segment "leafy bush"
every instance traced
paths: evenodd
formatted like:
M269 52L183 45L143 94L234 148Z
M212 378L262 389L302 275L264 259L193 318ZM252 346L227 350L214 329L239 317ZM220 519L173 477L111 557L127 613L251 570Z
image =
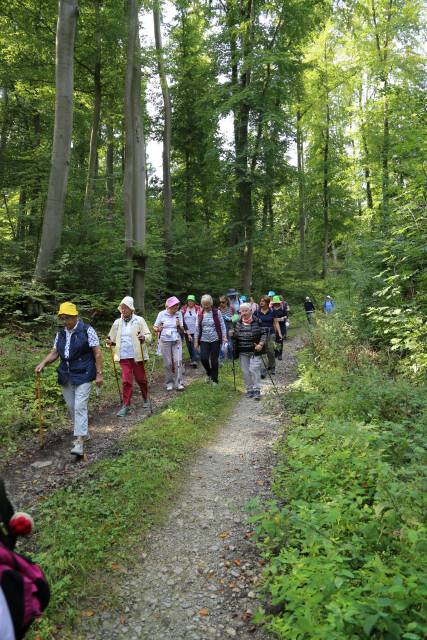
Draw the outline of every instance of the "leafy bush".
M265 621L276 636L287 640L361 638L421 640L427 636L427 549L425 473L427 458L425 435L427 397L425 386L413 386L403 379L389 377L383 368L380 355L357 343L352 327L336 317L315 332L301 359L302 376L298 388L287 400L289 407L296 412L288 438L282 446L274 484L277 499L265 513L254 508L253 518L261 547L267 562L264 587L278 615L260 614L259 619Z

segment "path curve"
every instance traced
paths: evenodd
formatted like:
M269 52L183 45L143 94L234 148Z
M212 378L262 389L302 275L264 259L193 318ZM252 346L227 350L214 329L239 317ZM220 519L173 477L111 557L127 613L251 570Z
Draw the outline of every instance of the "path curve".
M135 564L120 586L118 599L114 610L104 611L81 624L78 635L89 640L198 640L240 638L267 639L266 633L253 625L252 614L258 605L256 590L262 568L251 534L245 507L249 500L257 495L262 500L270 498L270 479L274 460L273 445L283 425L283 409L280 413L270 380L263 384L264 400L260 403L244 398L239 401L233 414L214 441L203 449L190 469L188 478L177 497L173 510L167 517L164 524L155 528L148 537L148 545L144 553L136 553ZM275 382L282 390L296 378L295 353L302 342L297 336L286 344L284 361L279 363Z

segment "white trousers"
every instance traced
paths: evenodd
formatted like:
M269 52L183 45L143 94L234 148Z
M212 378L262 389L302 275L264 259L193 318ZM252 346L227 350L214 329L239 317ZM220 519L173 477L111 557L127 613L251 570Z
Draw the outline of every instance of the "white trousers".
M160 347L164 365L165 375L165 383L168 384L172 383L175 387L183 383L182 360L182 342L179 340L174 342L170 341L164 341L160 340Z
M240 364L244 379L246 390L249 391L260 390L261 384L261 357L250 354L240 354L239 357Z
M62 387L63 396L67 405L70 415L74 425L74 436L86 436L88 432L88 403L91 387L91 383L90 382L79 385L75 385L68 383Z

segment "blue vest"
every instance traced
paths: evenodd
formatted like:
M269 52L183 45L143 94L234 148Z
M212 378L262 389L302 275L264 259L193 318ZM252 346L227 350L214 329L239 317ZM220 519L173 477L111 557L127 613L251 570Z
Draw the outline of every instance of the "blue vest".
M71 336L68 359L65 358L65 353L66 335L65 330L61 330L58 334L58 338L56 348L61 360L59 367L57 368L58 376L58 384L63 385L69 384L78 385L93 381L96 377L96 367L95 358L92 349L89 345L87 331L88 326L78 320L78 324Z

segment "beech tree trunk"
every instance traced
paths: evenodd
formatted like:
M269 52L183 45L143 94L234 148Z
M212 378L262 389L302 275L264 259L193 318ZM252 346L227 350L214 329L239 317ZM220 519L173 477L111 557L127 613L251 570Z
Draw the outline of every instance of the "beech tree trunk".
M124 201L125 225L125 250L131 264L130 281L135 303L139 310L144 311L146 258L145 251L146 223L146 180L145 146L141 110L141 75L138 6L135 0L129 0L128 7L128 35L127 58L125 89L125 164L123 193Z
M95 8L96 16L96 32L95 36L96 42L96 57L93 77L94 83L94 108L92 121L89 156L86 186L84 204L84 211L89 211L91 207L92 203L94 188L94 182L97 176L97 162L98 142L101 111L102 90L101 77L101 38L99 24L100 0L96 0Z
M73 116L74 58L73 60L75 35L78 12L77 0L59 0L56 42L56 86L55 119L50 173L47 200L44 213L41 241L34 276L36 280L43 280L46 276L47 270L55 252L60 245L63 225L63 218L70 160Z
M303 135L301 123L302 117L300 109L298 109L297 114L296 143L297 141L297 159L298 181L298 202L299 224L300 248L300 255L301 267L305 269L305 234L306 224L304 200L304 158Z
M328 274L328 259L329 237L329 206L330 202L329 187L329 150L330 128L330 117L329 96L327 93L326 100L326 109L325 136L325 140L323 150L323 224L324 228L323 249L323 263L322 278L326 278Z
M163 195L164 217L164 237L166 272L166 288L171 288L173 277L172 262L171 258L173 245L172 224L172 200L171 177L170 165L171 151L171 126L172 114L170 97L165 68L161 32L161 16L159 3L155 2L153 13L154 29L158 72L162 92L164 117L163 138Z

